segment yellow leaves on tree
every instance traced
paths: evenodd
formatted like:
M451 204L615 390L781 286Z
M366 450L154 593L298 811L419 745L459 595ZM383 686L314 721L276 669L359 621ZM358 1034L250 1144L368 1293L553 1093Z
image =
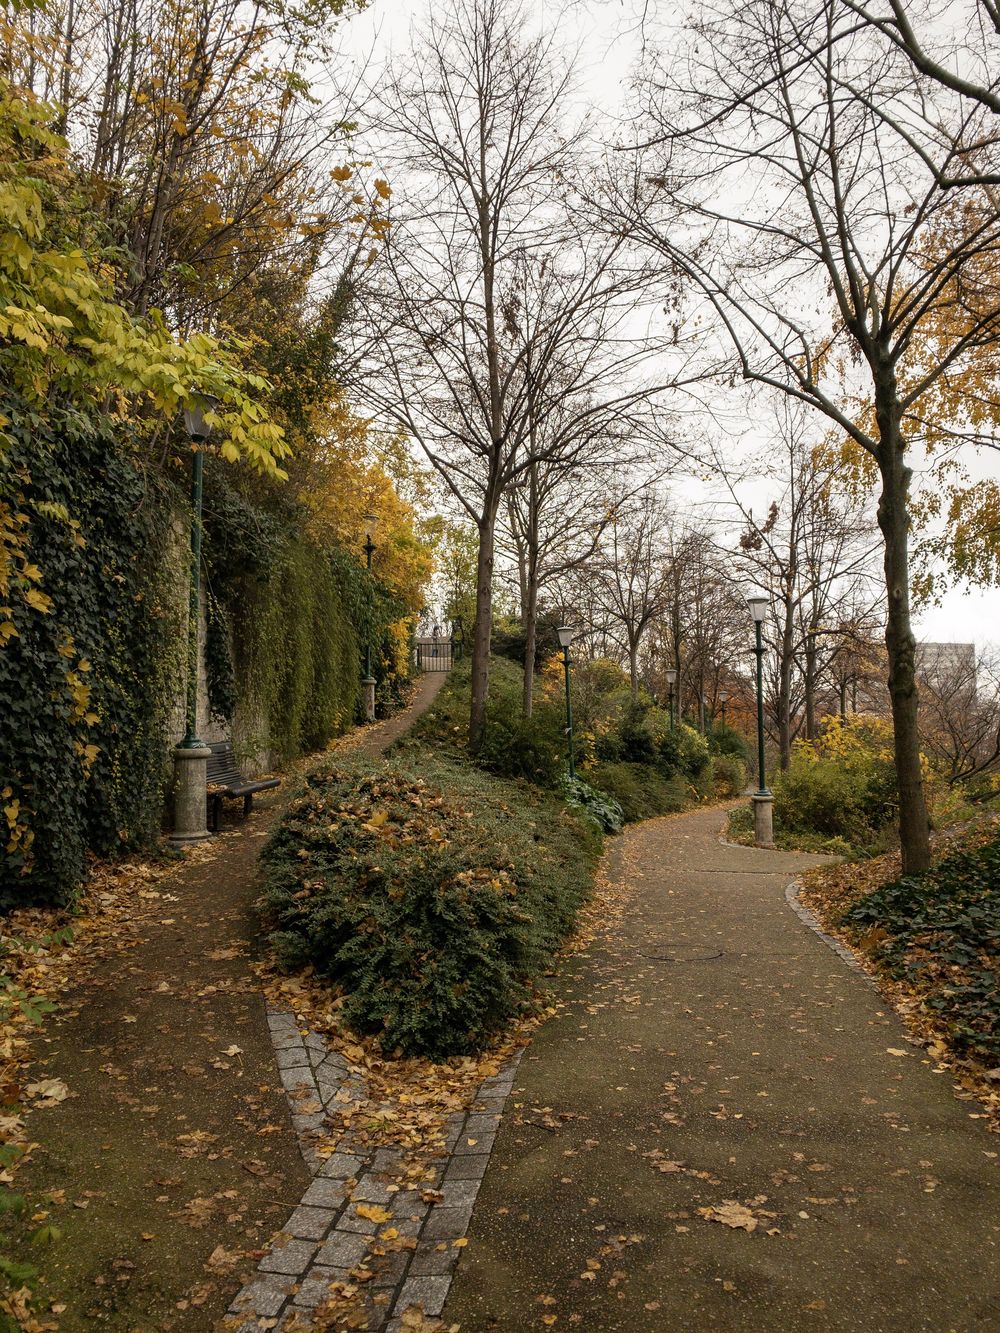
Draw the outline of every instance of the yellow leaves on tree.
M25 398L43 405L51 391L83 404L98 404L112 392L142 411L173 415L198 392L216 395L229 451L265 472L280 472L278 461L289 452L281 430L255 400L269 388L261 376L248 375L214 338L201 333L182 342L174 337L157 311L140 322L117 301L109 276L79 249L48 241L43 197L37 184L39 172L57 176L64 171L69 147L47 127L55 115L52 108L31 99L0 79L0 338L4 339L3 367L6 384ZM0 451L8 438L0 422Z
M364 560L364 514L373 513L377 520L372 568L378 580L392 592L406 610L403 617L393 628L400 668L407 652L410 622L422 608L424 588L432 570L430 544L424 539L414 506L402 498L389 468L395 466L392 450L380 450L366 419L355 412L341 392L334 390L326 402L313 408L309 438L294 438L295 455L289 465L290 481L308 513L307 532L318 545L340 544Z

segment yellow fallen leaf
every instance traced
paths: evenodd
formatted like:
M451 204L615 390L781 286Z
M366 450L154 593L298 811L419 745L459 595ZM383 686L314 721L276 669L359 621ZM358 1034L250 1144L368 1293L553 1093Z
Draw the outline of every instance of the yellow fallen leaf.
M355 1210L358 1216L365 1219L379 1224L387 1222L391 1219L392 1215L389 1211L378 1205L362 1204L357 1205Z
M904 1057L909 1055L909 1052L898 1048L886 1048L887 1052L891 1055L898 1057Z

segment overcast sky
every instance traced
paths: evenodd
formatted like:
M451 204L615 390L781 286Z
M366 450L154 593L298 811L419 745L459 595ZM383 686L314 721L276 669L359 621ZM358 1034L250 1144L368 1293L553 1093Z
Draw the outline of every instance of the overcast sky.
M668 16L678 13L675 5L643 0L578 0L570 4L555 4L548 0L527 0L528 6L549 24L556 20L566 31L567 48L578 52L577 67L581 99L607 116L610 136L631 110L630 74L641 51L642 35L637 15L656 8L658 32L663 36ZM409 34L414 19L421 20L435 0L371 0L370 7L343 27L344 45L359 69L365 69L367 81L376 81L380 67L391 58L403 64L410 45ZM944 595L939 606L923 609L917 620L918 637L928 640L1000 644L1000 589L975 590L953 589ZM680 505L688 497L702 512L713 503L713 489L710 483L681 481L673 490ZM975 475L1000 478L1000 454L991 454L974 461ZM822 434L826 423L818 423L818 434ZM725 493L720 485L717 499L722 500ZM402 182L394 182L395 189L406 188Z

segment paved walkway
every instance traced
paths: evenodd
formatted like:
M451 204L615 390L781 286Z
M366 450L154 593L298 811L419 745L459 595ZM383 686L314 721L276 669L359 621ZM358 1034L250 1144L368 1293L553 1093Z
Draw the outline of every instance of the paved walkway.
M38 1042L31 1077L63 1079L70 1091L66 1102L32 1117L31 1128L40 1145L18 1179L37 1201L50 1191L54 1207L44 1218L58 1225L63 1237L42 1255L28 1248L16 1257L38 1262L66 1333L94 1327L137 1333L163 1328L178 1333L204 1333L222 1320L246 1269L250 1270L311 1184L312 1172L297 1143L298 1104L289 1105L278 1072L263 997L250 967L260 926L251 908L258 891L257 853L296 782L291 776L278 791L265 794L246 821L227 813L223 832L205 852L162 880L135 880L130 911L122 911ZM446 676L430 674L420 677L411 707L385 722L355 732L339 744L373 755L400 735L432 700Z
M1000 1194L997 1183L999 1139L986 1133L974 1103L955 1101L947 1077L912 1043L874 990L797 917L784 898L789 879L818 858L724 846L719 840L720 813L714 809L656 821L629 830L616 855L633 894L619 923L566 968L557 983L560 1011L538 1034L521 1063L444 1316L464 1332L578 1327L586 1333L651 1330L863 1330L867 1333L912 1333L916 1330L1000 1330Z

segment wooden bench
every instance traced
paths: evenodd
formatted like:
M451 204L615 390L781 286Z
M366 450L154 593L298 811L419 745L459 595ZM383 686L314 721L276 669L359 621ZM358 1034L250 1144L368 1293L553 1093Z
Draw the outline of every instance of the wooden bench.
M243 798L245 816L251 812L254 793L280 786L280 778L248 780L236 767L232 743L228 741L209 743L211 754L207 762L207 773L209 816L209 826L212 832L218 832L222 803L225 798Z

